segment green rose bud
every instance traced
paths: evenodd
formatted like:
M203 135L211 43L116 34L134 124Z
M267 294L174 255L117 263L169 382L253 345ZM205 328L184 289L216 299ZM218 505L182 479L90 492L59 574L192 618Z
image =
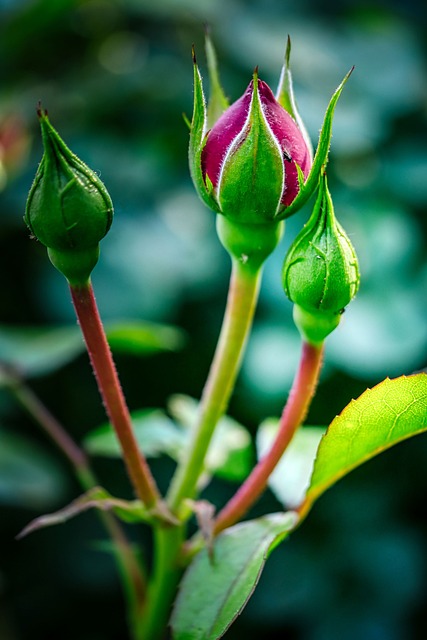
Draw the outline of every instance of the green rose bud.
M320 180L319 192L311 217L291 246L285 259L283 267L283 284L286 294L294 304L294 319L304 339L311 343L320 343L334 330L339 323L343 310L357 293L360 279L358 263L355 251L347 235L335 218L333 204L327 185L326 174Z
M68 148L50 123L46 111L39 109L38 113L42 134L44 153L28 197L24 220L34 236L47 247L50 260L72 285L86 284L99 256L99 242L106 234L111 226L113 215L113 207L111 199L105 187L97 175Z

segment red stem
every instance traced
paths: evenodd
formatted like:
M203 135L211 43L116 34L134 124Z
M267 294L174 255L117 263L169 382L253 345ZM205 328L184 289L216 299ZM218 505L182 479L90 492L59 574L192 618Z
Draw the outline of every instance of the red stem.
M134 433L129 413L111 353L99 314L92 287L89 281L88 285L80 286L70 285L72 299L98 385L107 413L114 428L121 445L125 462L130 478L138 496L147 507L153 507L158 503L160 495L153 477L144 456L140 452Z
M260 460L251 473L235 494L220 512L217 517L214 524L214 533L216 534L239 521L260 497L267 485L269 477L282 456L297 429L304 420L317 385L322 362L323 348L303 342L300 364L289 397L282 414L278 432L272 447L264 457Z

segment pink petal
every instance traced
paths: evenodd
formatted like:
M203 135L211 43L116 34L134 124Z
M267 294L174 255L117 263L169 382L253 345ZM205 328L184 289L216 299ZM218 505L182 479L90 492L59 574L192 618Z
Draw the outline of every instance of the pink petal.
M219 176L222 164L228 149L234 140L242 130L247 118L252 96L253 88L252 80L243 96L231 105L218 120L208 135L208 139L202 153L202 171L204 176L207 174L215 187L218 184Z

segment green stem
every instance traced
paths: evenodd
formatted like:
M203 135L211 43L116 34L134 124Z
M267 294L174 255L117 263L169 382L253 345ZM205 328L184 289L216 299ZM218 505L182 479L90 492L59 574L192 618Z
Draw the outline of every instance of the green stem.
M152 577L148 590L147 605L137 633L138 640L161 640L165 636L172 603L176 594L177 585L182 573L182 568L179 564L179 556L185 533L185 525L169 527L159 524L154 528L154 563Z
M216 424L225 411L233 389L252 323L258 297L263 263L276 246L283 232L283 224L249 225L233 223L220 214L217 218L217 229L220 240L232 258L232 271L226 309L218 343L201 399L198 416L186 457L178 467L170 487L167 498L169 508L184 521L188 511L184 500L194 496ZM163 527L156 529L154 543L155 564L153 577L150 585L145 616L139 640L160 640L165 634L171 606L182 569L182 548L186 527L184 522L174 529Z
M217 517L214 524L214 533L216 534L239 521L259 498L267 486L269 477L279 461L296 431L303 421L306 415L317 386L322 362L323 346L303 342L300 363L289 397L282 414L277 435L271 448L265 456L260 460L251 473L235 494L220 512Z
M203 470L205 457L216 425L226 408L236 379L245 345L251 326L258 296L262 267L253 265L232 257L232 270L227 304L223 323L217 347L200 403L198 419L193 438L184 461L178 468L171 484L167 498L170 509L183 515L182 502L188 497L193 497L196 490L198 480ZM154 544L155 561L153 574L149 589L144 620L140 632L139 640L161 640L165 633L173 599L182 570L179 561L182 545L185 535L185 524L174 528L158 526L155 531Z
M82 487L86 491L95 487L99 484L89 465L89 462L85 453L74 441L60 422L56 419L33 391L15 376L9 374L8 379L9 386L17 399L24 408L35 421L53 441L71 464ZM134 629L138 623L145 598L146 592L145 578L129 542L121 526L115 517L108 512L100 511L99 515L104 526L114 543L114 553L121 578L128 610L129 628Z
M200 403L198 419L187 455L184 461L178 468L171 485L167 498L168 503L172 511L178 511L184 498L194 497L197 482L203 469L205 458L216 424L226 409L234 386L244 349L251 326L258 296L262 267L254 267L250 264L232 257L232 272L226 310L217 347Z
M131 419L99 314L90 280L85 286L69 285L73 302L99 388L107 413L119 439L128 473L137 495L147 507L153 507L160 506L160 495L156 484L145 458L139 449L134 433Z
M103 511L99 511L99 516L106 530L109 534L113 542L113 551L121 579L125 600L127 606L128 626L131 636L137 640L136 630L143 614L146 598L146 582L145 577L132 548L118 520L110 513ZM91 489L99 484L96 478L89 467L85 469L80 469L77 475L82 486L86 490Z

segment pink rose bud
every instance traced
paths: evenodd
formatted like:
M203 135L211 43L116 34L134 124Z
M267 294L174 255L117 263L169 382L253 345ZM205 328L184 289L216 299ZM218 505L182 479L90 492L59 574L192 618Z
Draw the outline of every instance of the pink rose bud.
M295 121L277 101L268 85L257 78L256 73L244 95L227 109L208 133L201 157L203 178L208 177L221 212L227 215L241 217L238 210L244 205L243 216L252 218L252 222L264 222L275 217L282 205L287 206L292 203L299 191L299 181L297 164L306 180L311 167L311 155L303 136ZM230 191L235 197L235 202L230 201ZM227 199L223 198L223 192L227 194Z
M314 158L310 140L296 106L290 67L290 39L288 43L278 88L275 97L266 82L259 80L257 68L244 95L230 106L220 85L215 52L209 38L207 44L208 71L211 85L209 102L206 104L201 77L193 50L194 74L194 103L192 120L188 124L190 129L189 162L191 175L198 194L208 207L221 215L217 219L217 229L222 243L232 255L242 260L263 261L276 245L283 226L282 221L302 208L317 189L328 158L332 131L332 121L336 104L351 71L346 76L333 95L327 107Z

